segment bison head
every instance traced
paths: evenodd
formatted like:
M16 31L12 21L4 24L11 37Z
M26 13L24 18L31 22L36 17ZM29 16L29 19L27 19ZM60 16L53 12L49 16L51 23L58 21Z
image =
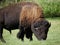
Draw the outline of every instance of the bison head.
M38 40L46 40L48 31L50 26L51 26L51 23L47 22L49 21L43 20L39 20L35 22L31 25L32 31L34 33Z

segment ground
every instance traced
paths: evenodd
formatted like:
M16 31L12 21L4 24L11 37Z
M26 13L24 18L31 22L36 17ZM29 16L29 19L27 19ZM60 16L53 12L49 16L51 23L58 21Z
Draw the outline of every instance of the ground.
M6 41L6 43L2 43L0 40L0 45L60 45L60 17L58 18L46 18L50 23L51 21L51 26L49 30L47 40L43 41L38 41L36 37L33 35L33 41L29 41L29 40L25 38L23 43L21 40L20 40L16 38L16 35L18 31L18 28L17 30L13 30L11 36L10 33L6 30L4 28L3 36Z

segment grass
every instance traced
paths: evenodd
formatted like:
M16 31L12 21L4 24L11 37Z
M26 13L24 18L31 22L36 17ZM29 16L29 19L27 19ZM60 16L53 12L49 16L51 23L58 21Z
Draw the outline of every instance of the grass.
M10 33L6 30L4 28L3 36L6 41L6 43L2 43L0 40L0 45L60 45L60 17L58 18L47 18L48 21L51 22L51 26L49 30L47 40L43 41L38 41L36 37L33 35L33 41L29 41L29 40L25 38L24 41L23 43L21 40L20 40L16 38L16 33L17 35L18 30L13 30L11 36Z

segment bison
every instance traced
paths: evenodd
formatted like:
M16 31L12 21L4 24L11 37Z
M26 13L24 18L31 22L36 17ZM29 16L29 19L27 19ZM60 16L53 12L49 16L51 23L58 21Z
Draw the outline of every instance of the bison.
M6 42L3 37L3 28L7 29L11 34L11 30L17 29L21 29L20 30L17 35L17 38L24 40L24 34L26 34L26 37L31 40L32 40L32 33L34 33L37 38L37 39L42 40L40 39L46 40L48 31L51 24L46 20L45 21L45 17L44 17L42 9L38 4L30 2L20 2L22 3L13 4L0 9L0 40L4 42Z

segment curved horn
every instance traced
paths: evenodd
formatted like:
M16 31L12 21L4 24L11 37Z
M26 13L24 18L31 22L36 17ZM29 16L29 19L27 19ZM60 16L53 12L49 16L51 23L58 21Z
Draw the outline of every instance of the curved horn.
M49 28L51 26L51 22L49 22Z

